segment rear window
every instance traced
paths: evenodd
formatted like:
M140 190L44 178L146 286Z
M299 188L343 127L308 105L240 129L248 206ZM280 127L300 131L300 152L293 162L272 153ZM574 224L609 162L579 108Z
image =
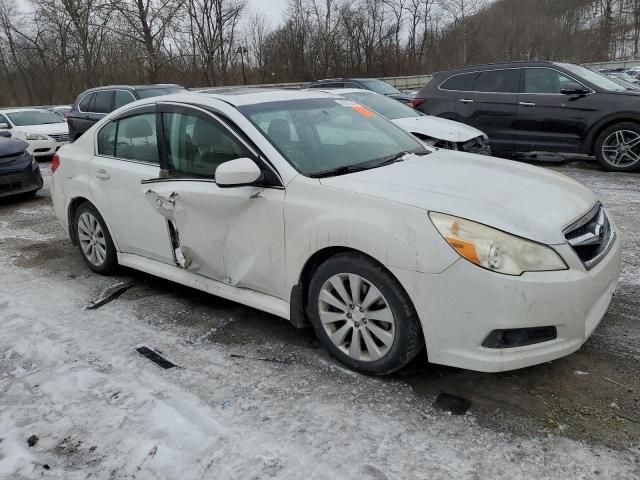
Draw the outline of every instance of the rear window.
M460 91L473 91L473 83L478 74L475 72L473 73L468 73L455 75L451 77L443 83L441 84L440 88L445 90Z
M474 85L474 91L478 92L499 93L517 93L519 90L520 69L506 69L504 70L493 70L480 73L476 79Z

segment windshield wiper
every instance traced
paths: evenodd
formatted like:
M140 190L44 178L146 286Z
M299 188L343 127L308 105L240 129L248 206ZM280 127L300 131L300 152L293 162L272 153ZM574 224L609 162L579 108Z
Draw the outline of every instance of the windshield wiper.
M403 151L392 155L378 159L368 161L352 165L341 166L336 168L311 174L310 178L318 178L342 175L384 166L397 162L404 161L404 157L413 152Z

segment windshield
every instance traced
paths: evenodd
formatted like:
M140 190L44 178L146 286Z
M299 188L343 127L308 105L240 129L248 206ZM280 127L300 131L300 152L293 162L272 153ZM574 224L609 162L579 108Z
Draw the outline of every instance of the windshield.
M240 107L240 111L249 119L298 171L308 176L315 175L344 167L349 167L390 157L406 152L423 154L428 153L424 146L410 135L370 110L352 101L327 98L294 100L265 103Z
M186 90L185 88L177 86L173 86L169 87L147 88L137 90L137 93L140 98L141 99L172 94L177 93L185 92Z
M9 113L7 115L11 121L16 126L26 126L60 123L64 123L63 119L51 111L29 110L30 111L25 111Z
M391 120L401 118L418 117L423 115L422 113L401 103L396 100L375 93L365 92L349 92L341 95L347 98L351 99L369 108Z
M370 80L361 80L360 83L365 86L366 89L385 95L392 94L397 94L401 93L401 92L389 84L383 81L375 79Z
M604 75L581 66L570 64L559 64L559 65L575 75L587 81L601 89L609 91L625 91L625 88Z

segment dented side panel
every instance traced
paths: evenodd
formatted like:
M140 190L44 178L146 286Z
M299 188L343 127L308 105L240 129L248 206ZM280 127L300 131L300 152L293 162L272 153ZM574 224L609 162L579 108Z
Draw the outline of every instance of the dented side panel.
M248 288L281 298L286 298L284 291L284 229L283 212L284 190L249 187L221 188L211 181L176 181L148 183L147 200L157 213L168 221L175 255L176 265L198 274L241 288Z

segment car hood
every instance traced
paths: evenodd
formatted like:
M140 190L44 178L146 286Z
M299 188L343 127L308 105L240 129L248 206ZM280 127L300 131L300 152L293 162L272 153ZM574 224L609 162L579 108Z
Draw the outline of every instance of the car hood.
M9 157L14 156L23 152L28 148L28 143L24 141L17 139L10 139L0 138L0 162L2 161L2 157Z
M417 133L438 139L450 142L465 142L474 138L484 135L482 131L468 125L458 122L433 116L426 115L424 116L395 119L391 121L410 133Z
M68 125L65 123L53 123L51 124L34 125L24 126L15 126L13 130L15 132L33 133L46 134L68 134Z
M574 180L552 171L511 161L449 150L440 150L425 156L409 155L404 161L382 167L340 176L323 178L319 181L325 186L341 189L409 205L431 211L436 211L461 217L488 225L516 235L546 244L563 244L565 240L562 232L565 228L590 210L598 202L593 193Z

